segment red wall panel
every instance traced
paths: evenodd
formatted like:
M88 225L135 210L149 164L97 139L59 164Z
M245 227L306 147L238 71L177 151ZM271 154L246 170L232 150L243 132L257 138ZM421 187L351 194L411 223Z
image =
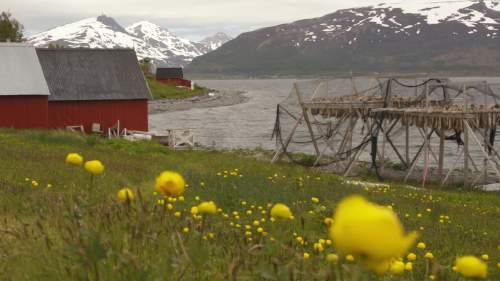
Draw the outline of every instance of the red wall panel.
M25 128L48 128L48 111L47 96L0 96L0 127Z
M179 85L177 86L191 87L191 81L189 80L184 79L180 78L165 78L163 79L158 79L159 82L170 84Z
M106 134L108 128L112 127L119 119L121 128L125 128L132 130L148 131L148 104L147 100L122 100L120 101L50 101L48 106L49 110L49 126L52 128L65 128L66 126L83 125L86 132L91 132L91 123L97 123L101 124L101 128Z

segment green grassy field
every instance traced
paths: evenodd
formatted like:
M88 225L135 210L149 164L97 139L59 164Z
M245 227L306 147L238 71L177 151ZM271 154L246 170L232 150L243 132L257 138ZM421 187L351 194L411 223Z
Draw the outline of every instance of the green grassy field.
M209 91L203 87L195 86L194 91L188 88L182 87L178 87L172 84L167 84L159 82L152 78L146 78L151 91L153 99L178 99L187 98L203 94Z
M147 142L132 143L120 140L105 140L96 137L57 132L0 130L0 280L347 280L458 280L458 275L450 269L457 255L489 255L489 273L486 280L500 280L500 269L496 266L500 259L500 198L498 194L462 191L415 190L394 183L389 186L354 185L337 176L287 164L272 165L253 159L243 152L173 151L159 145ZM378 277L359 268L357 259L350 263L327 241L322 252L315 250L313 244L321 239L330 240L324 219L331 217L335 206L343 198L352 193L359 194L376 203L392 206L407 230L419 231L417 242L424 241L428 247L424 250L413 247L409 250L417 255L413 270L397 276L387 275ZM165 198L155 193L155 177L165 170L174 170L182 174L189 185L181 198ZM105 173L92 177L82 168L65 164L66 153L79 152L86 160L99 159L105 166ZM268 208L277 201L287 204L295 215L294 220L270 222ZM190 214L191 207L212 199L222 211L199 220ZM130 204L119 202L116 197L117 191L127 185L138 194ZM340 262L333 264L324 259L329 252L339 254ZM435 258L431 261L423 259L424 252L432 252ZM312 202L311 197L319 198L319 203Z

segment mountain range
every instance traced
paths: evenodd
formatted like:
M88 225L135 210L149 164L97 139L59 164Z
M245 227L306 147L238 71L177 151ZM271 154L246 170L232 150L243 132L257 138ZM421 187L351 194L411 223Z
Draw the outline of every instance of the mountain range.
M415 0L396 3L385 3L373 6L339 10L321 17L268 27L244 33L214 51L195 58L185 71L192 74L238 75L251 76L287 75L310 75L355 72L444 72L464 73L500 74L500 0L426 1Z
M154 63L158 65L183 66L191 62L193 58L207 53L214 50L233 38L223 33L218 33L212 36L206 38L199 42L195 42L179 37L168 30L148 21L142 21L123 27L119 24L111 17L103 15L97 17L84 19L76 22L56 27L47 31L32 36L28 38L28 42L38 47L58 46L75 48L79 47L96 48L134 48L139 59L148 58L152 59Z

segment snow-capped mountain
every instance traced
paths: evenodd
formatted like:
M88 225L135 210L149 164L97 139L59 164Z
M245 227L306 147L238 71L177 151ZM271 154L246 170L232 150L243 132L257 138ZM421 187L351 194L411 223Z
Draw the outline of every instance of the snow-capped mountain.
M227 42L233 39L233 38L224 33L220 32L217 33L211 36L209 36L203 39L198 43L200 43L204 45L211 51L212 51L218 48Z
M214 51L194 59L190 67L191 72L204 73L217 71L223 74L255 75L336 73L354 71L365 72L374 71L378 72L401 71L426 71L430 72L462 70L500 73L500 0L424 1L415 0L381 4L373 6L339 10L319 18L308 19L266 28L242 34Z
M142 40L150 47L164 54L171 63L181 65L191 61L195 57L199 56L206 53L194 43L188 40L179 37L167 30L155 24L145 21L141 21L126 27L126 31L130 34Z
M103 15L96 18L89 18L54 28L50 30L40 33L28 38L29 42L37 47L58 46L69 47L74 48L78 47L99 48L134 48L139 59L148 58L152 59L157 64L163 64L175 66L183 66L190 62L194 57L202 55L208 51L204 45L184 39L157 25L146 21L137 22L125 28L118 24L113 18Z

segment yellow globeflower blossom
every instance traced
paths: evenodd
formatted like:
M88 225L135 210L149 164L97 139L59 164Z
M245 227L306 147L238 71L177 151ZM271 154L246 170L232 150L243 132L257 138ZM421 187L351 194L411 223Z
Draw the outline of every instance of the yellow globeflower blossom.
M310 258L310 254L306 252L304 253L303 254L303 258L305 259L309 259Z
M123 188L118 191L117 196L120 201L124 202L128 200L133 201L135 197L134 192L129 188Z
M417 257L416 254L412 253L410 253L407 255L407 259L410 261L415 261Z
M404 235L404 229L394 212L388 208L371 203L359 196L351 196L341 201L337 207L334 218L334 222L330 230L330 235L335 245L340 252L363 256L372 261L380 261L388 260L399 257L404 254L413 243L417 235L413 232L408 235Z
M411 262L407 262L405 265L405 270L408 271L412 271L413 269L413 263Z
M339 258L338 259L338 255L331 253L327 255L326 258L327 261L332 263L336 263L337 262Z
M84 164L84 168L90 173L94 175L97 175L103 173L104 169L104 165L98 160L90 160L92 161L88 161Z
M324 246L320 243L314 243L313 246L314 250L318 252L323 252L324 250Z
M455 266L456 271L465 277L470 278L486 278L487 274L487 264L482 261L478 258L473 256L464 256L456 259Z
M316 203L315 204L319 203L320 200L318 199L320 198L314 197L311 198L312 203Z
M33 180L31 183L32 186L34 187L38 187L39 184L38 183L36 180Z
M190 213L193 215L197 215L199 212L198 207L196 206L192 206L194 207L191 207Z
M186 185L184 178L180 174L176 172L168 171L163 171L156 179L156 190L166 196L180 196L184 192Z
M417 244L417 248L420 249L425 249L426 248L426 244L422 242L420 242Z
M83 164L83 157L77 153L68 153L66 157L66 163L71 165L80 166Z
M354 260L354 256L350 254L346 256L345 259L350 262L353 262Z
M401 261L395 261L393 262L392 262L389 269L392 274L400 274L404 272L405 268L405 264Z
M216 204L212 201L207 201L209 202L204 202L200 203L197 207L199 213L202 214L214 214L217 212L217 208Z
M482 256L481 254L481 259L485 260L486 261L490 260L489 259L489 255L485 254L483 254Z
M292 219L293 217L293 215L288 206L285 205L280 203L276 203L271 209L271 211L270 213L272 218L288 219Z
M181 216L181 212L178 211L174 213L174 216L178 218L182 217Z
M426 252L424 256L426 258L432 260L430 259L434 259L434 257L433 253L430 252Z

